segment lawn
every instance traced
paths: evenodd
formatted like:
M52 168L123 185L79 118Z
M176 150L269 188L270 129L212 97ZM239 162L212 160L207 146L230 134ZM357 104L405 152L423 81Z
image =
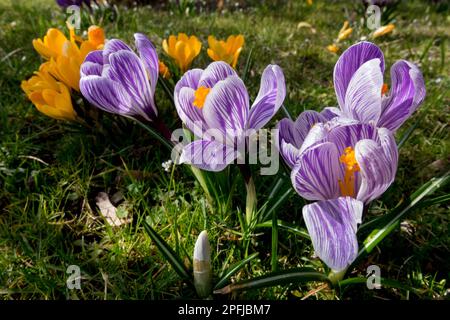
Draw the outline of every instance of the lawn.
M127 118L116 125L118 117L104 113L101 130L55 120L38 112L20 88L21 81L30 77L43 60L33 49L32 40L43 37L50 26L65 30L66 15L53 1L0 0L0 299L158 299L197 298L195 291L181 279L143 228L146 222L161 236L180 258L188 270L192 267L192 254L197 237L202 230L207 230L212 250L212 264L215 280L231 266L255 252L259 255L233 274L229 281L237 282L271 272L272 214L292 228L278 227L277 269L310 268L327 273L327 266L316 257L302 218L302 208L306 202L291 189L290 180L284 180L279 192L288 194L267 219L267 227L259 227L245 240L242 236L239 217L245 209L245 185L235 165L216 177L225 181L231 204L224 209L210 201L201 186L185 165L173 166L168 173L161 164L170 159L170 153L144 129ZM170 62L161 45L164 38L179 32L196 35L203 43L202 51L192 67L204 68L211 62L206 52L208 34L223 38L233 34L243 34L246 41L236 69L241 75L248 68L245 81L252 99L257 96L262 70L269 64L278 64L284 71L287 89L284 106L266 127L271 128L288 113L295 117L303 110L320 110L324 107L337 105L333 83L333 68L339 56L325 49L334 41L345 19L351 21L355 29L350 38L341 43L344 49L371 32L362 24L365 9L359 1L317 1L310 5L303 1L254 2L241 7L227 4L221 13L201 5L180 9L174 4L136 7L119 5L103 14L94 12L91 23L86 16L81 22L84 31L92 22L103 27L107 38L118 38L133 44L133 32L143 32L155 45L162 61ZM434 177L441 177L449 171L450 149L449 131L450 81L450 19L445 2L402 1L395 11L394 33L373 40L384 52L387 66L385 76L389 78L389 68L397 59L406 59L417 64L423 72L427 93L424 103L395 135L398 142L407 137L402 143L396 180L380 199L373 202L364 218L369 221L404 203L413 192ZM347 272L347 278L365 277L368 265L379 265L383 279L390 279L378 290L369 290L364 282L338 289L320 281L293 283L234 292L224 298L257 299L449 299L450 245L448 188L442 187L407 214L389 235ZM107 193L122 214L133 221L118 227L111 227L101 215L95 200L101 191ZM160 114L171 129L181 127L177 112L159 85L155 94ZM253 170L259 206L274 190L274 177L260 175L256 165ZM69 265L78 265L81 271L81 289L69 290L66 284ZM369 232L361 229L360 246Z

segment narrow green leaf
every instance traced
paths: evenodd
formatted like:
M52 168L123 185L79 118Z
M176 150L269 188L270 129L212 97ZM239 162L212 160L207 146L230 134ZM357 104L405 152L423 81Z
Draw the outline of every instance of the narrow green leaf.
M296 226L278 219L277 221L277 225L280 229L285 230L294 234L302 237L307 239L311 239L307 231L303 228L299 228ZM256 225L256 228L271 228L272 226L272 222L273 221L269 220L262 223Z
M313 269L309 268L300 268L298 269L290 269L282 271L269 273L269 274L251 279L245 280L241 282L229 285L223 288L214 291L215 294L228 294L232 292L271 287L281 285L305 283L306 282L315 281L328 282L328 278L325 274L317 272Z
M291 120L293 120L292 116L291 115L287 109L284 105L284 103L281 107L282 110L285 115L285 116Z
M450 179L450 173L446 173L445 175L439 178L434 178L425 184L412 194L409 200L402 206L398 207L386 216L384 222L383 226L375 230L365 239L356 259L353 264L370 252L388 235L397 227L403 217L418 205L423 198L431 194L446 184Z
M419 118L414 124L410 126L407 130L402 136L400 140L397 145L398 147L399 150L410 137L414 131L418 126L420 122L421 118Z
M266 211L264 216L262 220L265 221L269 219L270 215L280 207L288 198L291 194L292 194L293 190L290 186L284 193L279 196L277 201L271 206L271 208Z
M249 54L248 54L244 70L242 78L242 79L245 84L245 80L246 81L251 68L253 63L252 56L253 51L253 47L251 48L250 49Z
M273 211L272 222L272 226L271 243L272 247L271 256L271 264L272 272L273 272L277 271L278 267L278 227L277 214L275 210Z
M182 262L165 240L161 238L158 234L148 223L144 221L144 228L147 233L155 244L161 253L167 260L179 276L190 284L192 284L192 278L189 272Z
M249 262L258 256L259 252L257 252L250 255L244 259L234 264L228 269L225 271L219 280L214 288L214 290L215 290L224 286L231 277L232 276L241 269Z
M150 133L152 137L156 138L158 140L171 152L174 146L171 142L167 140L163 137L153 128L145 124L138 120L134 119L136 123Z
M398 281L384 278L380 278L380 285L383 287L388 287L401 289L412 292L417 293L420 291L408 285L402 283ZM358 284L367 284L367 278L363 277L355 277L353 278L348 278L339 282L338 281L338 286L342 289L348 286Z

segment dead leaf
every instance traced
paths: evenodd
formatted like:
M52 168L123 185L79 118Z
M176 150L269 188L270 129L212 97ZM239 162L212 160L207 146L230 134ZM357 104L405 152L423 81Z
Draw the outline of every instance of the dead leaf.
M123 224L127 224L131 222L131 218L122 219L117 216L117 209L111 202L108 195L103 192L101 192L97 195L96 200L96 204L100 210L101 215L106 219L107 223L111 225L112 226L119 226Z

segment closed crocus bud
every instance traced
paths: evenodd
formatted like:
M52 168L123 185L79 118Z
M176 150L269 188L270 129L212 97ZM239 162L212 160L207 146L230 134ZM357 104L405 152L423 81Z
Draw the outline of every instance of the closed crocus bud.
M199 236L196 242L194 249L193 267L194 273L194 285L196 289L197 293L200 298L207 298L211 294L212 288L212 281L211 254L211 250L210 245L208 240L207 231L202 231Z
M372 36L374 39L388 34L392 32L395 28L395 25L393 24L389 24L384 26L383 26L374 31L373 35Z

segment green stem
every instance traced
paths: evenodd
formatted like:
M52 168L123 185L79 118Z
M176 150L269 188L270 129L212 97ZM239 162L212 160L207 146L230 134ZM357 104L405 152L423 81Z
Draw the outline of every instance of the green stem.
M342 280L346 273L347 269L346 267L345 269L337 272L333 270L329 273L328 278L332 284L334 286L335 286L339 283L338 282Z
M272 214L272 247L271 262L272 272L274 272L278 270L278 227L277 214L275 209Z

